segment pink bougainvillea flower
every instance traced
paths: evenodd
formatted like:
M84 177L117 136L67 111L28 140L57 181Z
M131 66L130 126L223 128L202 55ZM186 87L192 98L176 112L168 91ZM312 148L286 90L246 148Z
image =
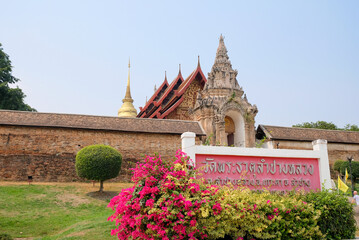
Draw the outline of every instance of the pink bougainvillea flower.
M152 199L150 199L146 201L146 206L151 207L153 207L154 204L154 200Z
M190 222L190 226L194 227L196 225L197 221L195 220L191 220Z

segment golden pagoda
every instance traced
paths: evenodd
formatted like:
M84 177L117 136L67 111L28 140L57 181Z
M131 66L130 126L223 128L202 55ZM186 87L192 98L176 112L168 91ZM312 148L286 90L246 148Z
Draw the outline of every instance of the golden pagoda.
M121 107L118 111L118 116L121 117L131 117L135 118L137 115L137 111L133 105L133 101L134 101L131 96L130 89L130 59L129 61L128 68L129 68L128 72L128 76L126 93L125 97L122 101L123 103Z

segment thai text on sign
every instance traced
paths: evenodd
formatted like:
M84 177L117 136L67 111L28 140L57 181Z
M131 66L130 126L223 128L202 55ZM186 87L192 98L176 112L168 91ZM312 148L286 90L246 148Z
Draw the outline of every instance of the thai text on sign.
M265 157L243 156L215 155L208 155L196 154L196 166L200 169L201 177L211 184L222 185L227 185L230 183L234 186L246 186L252 189L261 189L265 188L269 190L284 191L282 190L303 189L306 191L320 189L320 180L318 159L310 158L285 158Z

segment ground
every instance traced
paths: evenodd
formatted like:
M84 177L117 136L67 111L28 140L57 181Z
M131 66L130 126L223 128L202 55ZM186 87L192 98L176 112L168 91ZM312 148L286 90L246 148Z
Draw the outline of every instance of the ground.
M52 240L57 239L116 239L116 237L110 235L111 229L115 228L115 223L106 221L113 211L107 207L109 200L123 189L131 186L131 184L125 183L104 183L105 193L101 195L97 192L99 188L99 184L87 183L38 183L35 182L30 185L26 182L0 182L0 232L9 234L16 239Z
M80 239L105 239L114 240L117 238L110 235L110 230L115 228L115 223L106 221L113 211L106 207L110 199L121 191L121 189L130 187L133 184L127 183L104 183L105 193L101 195L98 191L99 187L99 183L93 184L92 182L84 183L53 183L35 182L30 185L26 182L0 182L0 233L7 233L19 240L29 240ZM356 224L359 228L359 206L354 206ZM351 196L347 200L352 201ZM358 230L355 236L359 236Z

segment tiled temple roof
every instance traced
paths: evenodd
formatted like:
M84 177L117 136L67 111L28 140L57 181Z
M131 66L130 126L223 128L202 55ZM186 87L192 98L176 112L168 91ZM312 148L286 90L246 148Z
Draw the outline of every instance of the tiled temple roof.
M277 140L300 141L313 141L317 139L324 139L328 141L328 143L338 143L355 144L359 144L359 132L353 131L330 130L309 128L288 127L284 127L264 125L259 125L257 129L257 138L261 139L264 135L270 140Z
M62 128L88 129L93 130L103 130L127 132L161 133L176 134L181 134L185 132L194 132L198 136L204 136L205 134L199 123L200 122L192 121L158 119L134 118L114 117L100 116L84 115L70 114L48 113L28 112L20 111L0 110L0 125L39 127Z

